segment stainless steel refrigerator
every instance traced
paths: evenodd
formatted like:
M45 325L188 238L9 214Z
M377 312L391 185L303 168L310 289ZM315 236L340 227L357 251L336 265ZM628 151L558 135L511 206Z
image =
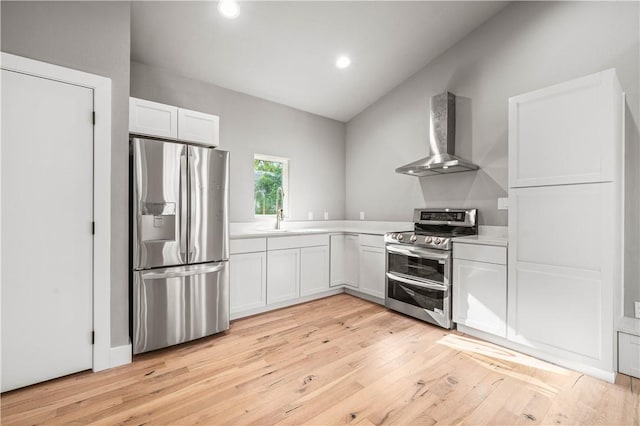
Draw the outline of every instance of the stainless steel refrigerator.
M130 138L131 154L131 259L132 267L131 300L133 353L137 354L207 336L229 328L228 206L228 177L229 155L226 151L174 142L133 137Z

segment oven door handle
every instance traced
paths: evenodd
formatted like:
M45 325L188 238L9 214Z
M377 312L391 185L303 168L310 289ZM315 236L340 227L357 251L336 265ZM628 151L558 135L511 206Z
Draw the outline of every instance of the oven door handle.
M393 245L387 245L385 249L389 252L413 257L429 259L438 261L441 263L443 263L450 259L450 252L442 253L434 250L422 249L416 249L410 248L400 247Z
M388 278L397 281L407 284L429 289L443 291L447 291L448 287L444 285L434 284L413 280L408 279L392 273L388 272L386 274Z

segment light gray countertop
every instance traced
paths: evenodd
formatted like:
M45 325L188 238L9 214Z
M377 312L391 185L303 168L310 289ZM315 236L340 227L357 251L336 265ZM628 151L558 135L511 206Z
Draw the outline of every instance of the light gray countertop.
M273 222L248 222L242 223L236 222L230 224L230 239L278 237L335 233L346 233L380 235L381 236L388 232L411 231L415 225L411 222L359 221L310 221L288 222L284 221L282 230L275 230ZM453 239L453 242L472 244L500 246L507 247L507 226L479 226L479 234L475 236L458 237Z
M640 318L622 317L618 324L618 331L637 336L640 336Z
M413 229L413 222L388 222L337 220L331 221L316 221L284 222L281 230L276 230L272 222L236 222L230 224L230 239L251 238L284 237L288 236L341 233L383 235L388 232L407 231ZM454 238L452 242L507 247L507 226L479 226L478 235Z
M283 236L306 235L329 233L349 233L360 234L383 235L388 232L401 231L405 231L413 229L413 223L409 222L389 222L367 221L312 221L290 222L284 221L282 230L275 230L273 222L260 222L230 223L230 239L253 238L278 237Z
M473 236L457 237L452 240L455 243L461 243L481 245L487 245L496 246L507 247L508 242L506 237L491 236L483 235L476 235L478 236Z
M506 226L488 226L480 225L478 228L478 235L461 237L457 237L453 239L453 243L461 243L507 247L508 243L508 231Z

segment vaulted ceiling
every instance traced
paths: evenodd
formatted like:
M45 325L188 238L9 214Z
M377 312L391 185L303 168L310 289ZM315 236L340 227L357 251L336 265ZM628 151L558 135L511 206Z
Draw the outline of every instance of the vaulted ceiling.
M349 120L501 10L508 2L458 1L330 1L240 2L240 15L231 21L218 14L216 2L156 2L132 1L132 60L170 70L181 75L341 121ZM344 54L351 56L352 65L344 70L335 67L336 57Z

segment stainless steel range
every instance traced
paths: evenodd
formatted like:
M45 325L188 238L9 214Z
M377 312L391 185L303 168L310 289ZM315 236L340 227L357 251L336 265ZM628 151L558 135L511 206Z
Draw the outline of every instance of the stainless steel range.
M389 308L448 329L452 328L451 309L452 240L456 236L477 235L477 209L414 209L414 231L385 233L386 253L386 280L385 305Z

